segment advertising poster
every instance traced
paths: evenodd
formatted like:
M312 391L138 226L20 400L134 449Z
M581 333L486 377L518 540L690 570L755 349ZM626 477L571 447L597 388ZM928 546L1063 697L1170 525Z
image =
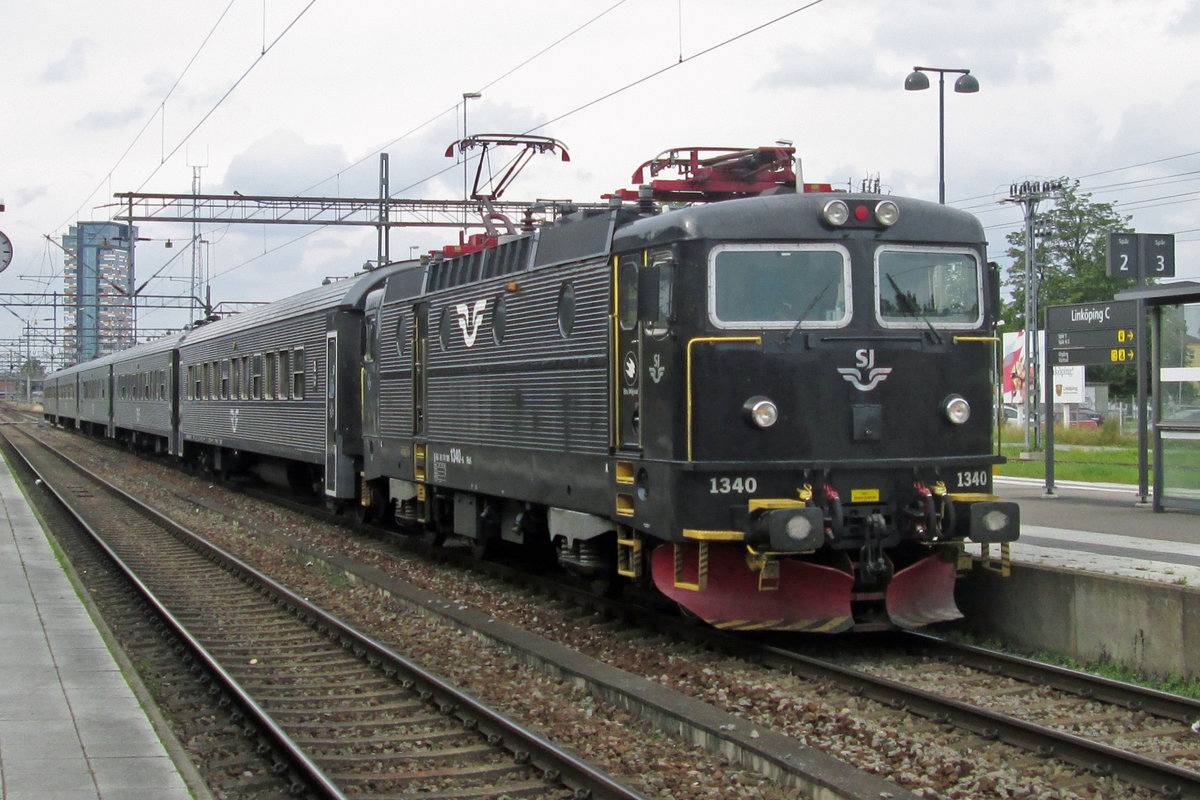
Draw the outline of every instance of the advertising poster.
M1003 403L1020 407L1025 403L1026 388L1035 384L1031 362L1026 356L1025 331L1002 334L1003 348L1002 385ZM1051 386L1045 388L1051 392L1054 404L1081 404L1085 398L1085 366L1054 366ZM1044 369L1045 352L1040 330L1036 335L1038 346L1038 369ZM1043 394L1038 403L1046 402Z

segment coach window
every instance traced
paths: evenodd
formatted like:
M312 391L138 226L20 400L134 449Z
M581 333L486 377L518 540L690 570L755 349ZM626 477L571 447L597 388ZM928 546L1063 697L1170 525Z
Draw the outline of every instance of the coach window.
M883 327L924 329L932 326L947 329L972 329L982 324L982 285L980 265L975 253L968 250L891 246L876 252L876 295L878 320Z
M243 400L250 399L251 395L250 378L250 364L251 358L248 356L242 356L241 361L240 372L242 385L240 398Z
M269 352L265 354L264 374L266 382L264 392L264 399L271 399L277 396L277 353L273 352Z
M291 382L291 350L285 350L280 352L280 369L279 392L278 396L282 399L289 399Z
M296 348L293 354L292 383L292 398L298 400L303 400L305 395L305 374L306 370L305 361L305 352L304 348Z
M255 354L251 360L251 393L252 399L257 400L262 399L263 354Z
M715 327L727 329L769 329L782 330L836 328L845 326L851 319L849 253L839 245L727 244L714 247L710 254L708 270L708 315Z

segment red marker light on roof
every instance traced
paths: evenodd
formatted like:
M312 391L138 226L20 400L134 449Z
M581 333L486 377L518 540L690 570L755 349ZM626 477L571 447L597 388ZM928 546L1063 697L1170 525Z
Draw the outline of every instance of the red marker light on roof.
M857 205L854 209L854 216L857 222L864 222L868 220L870 212L868 208L864 205Z

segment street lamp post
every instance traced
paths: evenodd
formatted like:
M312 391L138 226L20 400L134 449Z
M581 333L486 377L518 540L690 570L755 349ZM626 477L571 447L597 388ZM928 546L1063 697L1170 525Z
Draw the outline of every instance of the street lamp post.
M944 82L946 73L956 73L960 74L954 85L954 90L959 93L975 93L979 91L979 84L976 78L970 74L969 69L953 68L942 68L915 66L914 71L905 78L904 89L911 91L928 89L930 85L926 72L939 72L939 203L945 204L945 184L944 153L945 148L944 123Z

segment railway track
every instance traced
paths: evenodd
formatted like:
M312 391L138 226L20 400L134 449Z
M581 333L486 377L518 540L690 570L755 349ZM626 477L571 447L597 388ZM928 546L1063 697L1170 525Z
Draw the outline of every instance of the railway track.
M1110 776L1171 798L1200 798L1200 736L1192 727L1200 718L1200 701L920 634L905 635L927 654L914 665L887 667L888 674L903 674L903 680L883 675L879 666L853 667L836 658L815 658L795 648L762 644L758 649L764 663L809 679L829 682L845 690L941 723L961 728L986 739L1006 742L1044 758L1056 758L1100 776ZM960 675L963 668L976 671L981 679L973 683ZM997 678L1010 682L998 686Z
M1010 753L1008 760L1021 764L1061 762L1078 766L1068 785L1098 787L1099 796L1137 796L1200 797L1190 759L1196 754L1190 722L1200 716L1193 702L1060 670L1046 671L1035 663L1013 658L1000 667L986 651L935 654L943 645L922 639L916 656L902 652L885 658L894 665L855 668L836 658L823 665L809 654L818 649L809 638L799 654L763 647L748 637L728 636L702 628L689 630L688 641L734 657L800 676L794 697L812 697L825 691L805 681L836 685L852 695L876 699L888 713L933 719L935 730L949 731L955 725L978 743L964 745L974 750L996 741L1023 748L1032 754L1025 759ZM530 605L541 612L562 613L579 620L579 608L608 607L597 619L622 620L596 626L609 643L614 635L627 644L636 645L645 633L648 650L663 651L662 636L690 628L677 619L632 614L628 606L611 605L578 592L576 600L546 602L546 597L564 598L571 590L548 585ZM352 547L359 555L344 559L322 544L310 552L297 542L298 551L315 560L327 557L329 568L346 574L348 580L371 585L379 580L379 568L391 572L399 555L387 541L353 537L337 546ZM772 736L746 737L747 726L722 723L700 732L708 745L727 754L740 747L753 762L780 758L771 750ZM460 572L446 601L427 608L452 618L469 606L498 610L495 598L470 594L490 581L478 575L464 581ZM223 507L222 501L195 497L196 505L234 522L246 510ZM521 627L554 638L556 622L543 631L535 616L518 610ZM690 688L677 680L674 688L717 702L698 685ZM607 662L611 657L609 644L594 652L585 644L571 643ZM374 552L375 572L355 563L368 550ZM747 718L763 732L766 723L746 706ZM957 686L955 697L939 698L937 690ZM1146 788L1143 794L1127 789L1115 790L1123 782ZM515 579L521 586L540 582L526 574ZM1093 731L1099 719L1110 721L1105 733ZM698 683L711 684L716 676L706 670ZM489 575L502 575L508 570L489 564ZM955 676L954 670L975 672L977 679ZM871 652L885 650L880 639L873 639ZM975 708L983 698L993 701L991 708ZM523 660L541 658L536 652L516 656ZM869 672L900 673L890 679ZM872 719L877 712L866 710L863 719ZM1070 768L1056 767L1050 771L1055 775ZM791 728L790 737L805 737ZM467 567L468 557L455 568Z
M521 574L503 565L479 563L464 552L443 554L463 568L532 587L569 605L595 611L606 617L625 619L628 626L651 635L668 634L808 679L831 683L847 691L973 734L989 741L1000 741L1027 751L1040 759L1058 759L1097 777L1114 778L1171 798L1200 798L1200 736L1190 727L1200 719L1200 701L917 633L904 633L904 649L917 649L922 654L914 668L902 667L904 679L888 679L874 667L854 668L838 657L820 658L802 651L811 647L811 638L797 648L782 647L666 617L649 606L636 608L589 595L588 590L540 577ZM982 676L973 693L961 675L942 682L940 676L947 674L929 661L931 657L949 669L970 669ZM946 694L930 688L943 684L959 687L957 694ZM1074 732L1072 728L1103 727L1101 732ZM1001 677L1012 683L996 687L995 683ZM879 650L883 642L877 638L872 649Z
M188 646L192 658L203 661L239 709L235 718L249 721L287 761L278 768L290 770L314 796L367 798L435 797L638 798L635 793L296 596L248 566L212 546L27 436L8 437L49 487L92 532L146 594L160 616Z
M1027 751L1041 759L1058 759L1099 777L1111 777L1171 798L1200 798L1200 735L1191 726L1200 722L1200 701L918 633L904 633L905 647L921 651L920 661L899 680L880 675L878 669L847 666L843 659L815 657L804 652L811 640L799 648L779 647L665 617L650 606L635 608L589 595L587 590L539 577L522 575L502 565L474 563L465 552L444 556L483 573L531 586L568 604L624 619L654 635L666 633L812 680L826 681L851 692L993 741L1001 741ZM973 670L982 680L973 685L929 662L931 657L950 670ZM956 686L960 691L948 695L938 686ZM1008 679L1007 685L995 686L997 679Z

